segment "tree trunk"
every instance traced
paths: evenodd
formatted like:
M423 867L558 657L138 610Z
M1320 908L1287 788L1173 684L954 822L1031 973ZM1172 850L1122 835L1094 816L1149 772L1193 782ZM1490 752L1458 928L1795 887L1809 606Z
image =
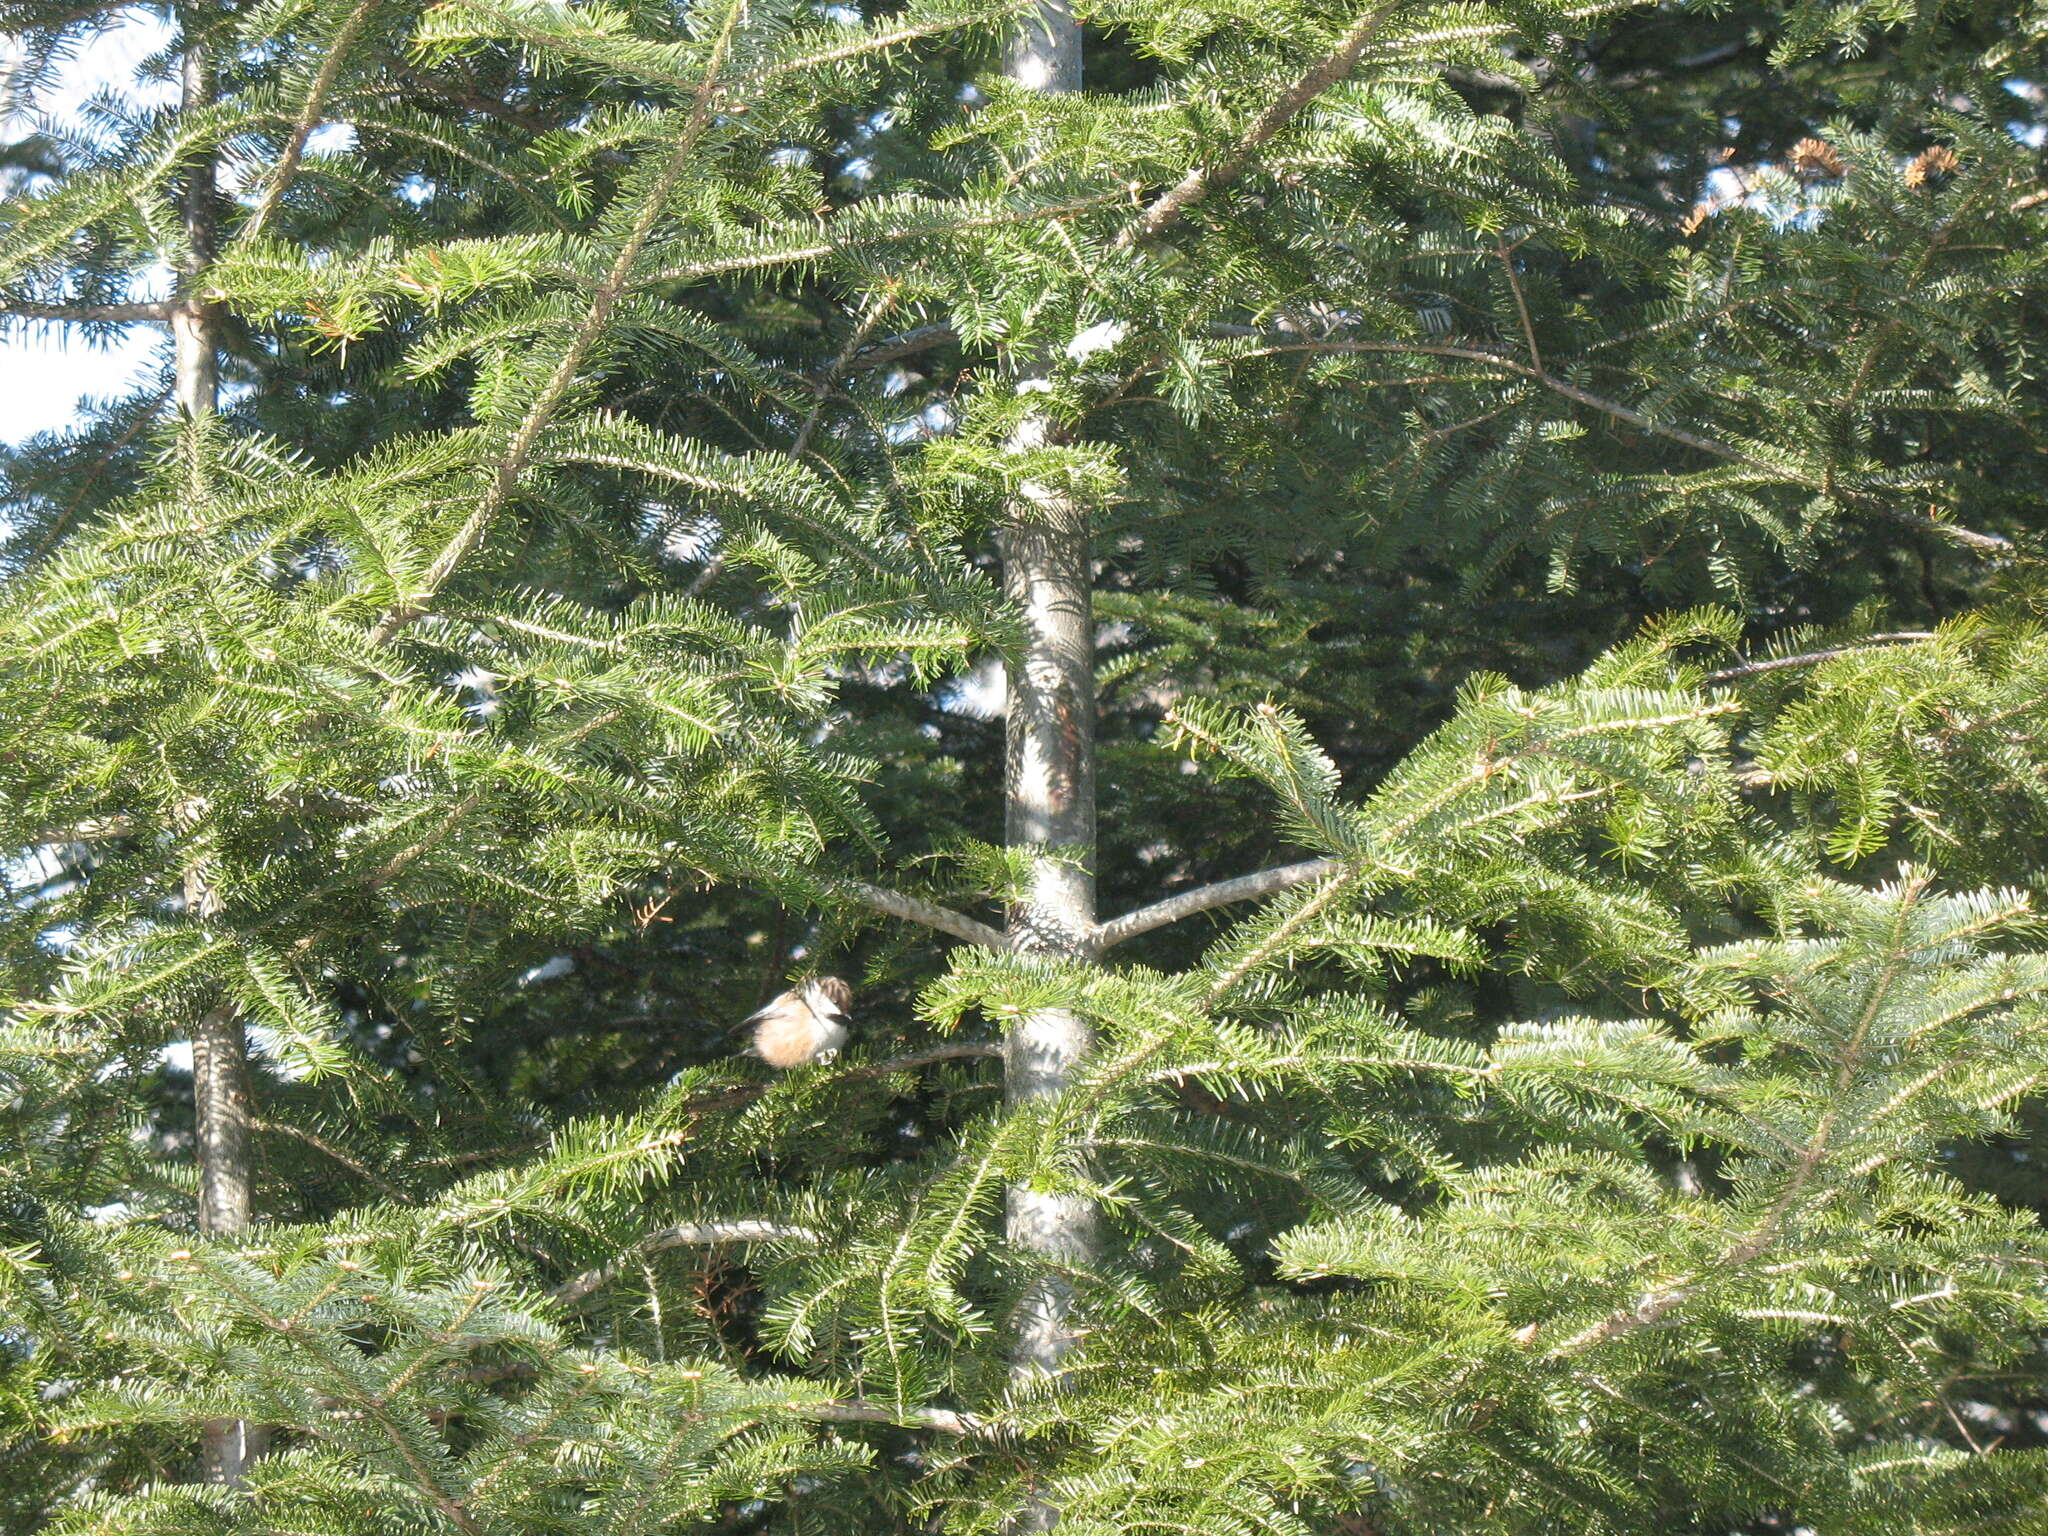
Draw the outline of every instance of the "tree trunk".
M200 1231L207 1236L229 1236L243 1231L251 1224L253 1184L249 1143L252 1113L245 1034L242 1022L231 1008L209 1009L193 1031L192 1048L200 1186L198 1216ZM239 1486L249 1463L261 1455L268 1438L266 1429L244 1420L208 1420L202 1431L203 1475L208 1482Z
M1086 510L1058 490L1027 483L1013 504L999 539L1006 594L1024 610L1027 640L1007 679L1006 841L1028 854L1025 894L1010 914L1010 933L1021 951L1087 962L1095 958L1095 712L1091 561ZM1028 1289L1019 1308L1011 1358L1013 1375L1022 1380L1057 1372L1074 1344L1073 1289L1061 1270L1092 1261L1100 1248L1098 1212L1087 1199L1017 1185L1006 1192L1006 1233L1011 1244L1046 1261L1047 1271ZM1089 1022L1069 1010L1047 1009L1016 1019L1005 1039L1006 1099L1017 1108L1064 1092L1093 1042ZM1080 31L1065 0L1047 0L1012 45L1006 71L1019 85L1038 91L1073 91L1081 85ZM1021 422L1009 446L1025 452L1048 442L1053 424L1040 414ZM1035 1497L1013 1529L1043 1532L1058 1523L1059 1511L1050 1501ZM1020 386L1046 373L1050 359L1043 354L1010 359Z
M200 278L216 253L219 208L215 157L210 149L195 157L187 167L182 197L182 214L186 248L180 267L172 315L177 400L185 415L195 418L214 413L218 405L217 308L203 301ZM196 7L184 13L185 35L181 77L181 106L188 114L212 107L216 91L208 41L203 34L207 12Z
M1010 846L1028 850L1029 872L1024 898L1011 913L1010 930L1021 951L1083 961L1094 960L1095 727L1091 578L1087 530L1077 507L1041 503L1019 508L1001 538L1006 593L1025 611L1026 646L1008 681L1006 837ZM1093 1041L1087 1020L1066 1009L1046 1009L1017 1018L1005 1039L1006 1098L1015 1107L1063 1093ZM1006 1225L1010 1241L1060 1267L1089 1261L1097 1250L1096 1212L1086 1199L1015 1186L1006 1195ZM1019 1374L1056 1371L1071 1345L1071 1288L1056 1274L1047 1274L1026 1294L1011 1359ZM1065 514L1079 523L1031 521L1047 514Z
M197 1153L200 1175L198 1225L204 1235L223 1238L243 1231L251 1224L253 1185L249 1140L252 1115L245 1031L231 1008L208 1009L193 1031L192 1047ZM192 421L214 414L218 406L218 307L204 302L202 278L217 249L219 206L215 157L210 150L195 157L186 169L181 205L186 246L172 310L176 396L181 411ZM247 1466L262 1453L268 1432L243 1420L208 1420L202 1431L203 1475L208 1482L240 1486ZM205 9L186 11L180 104L188 114L214 105L215 87ZM186 878L187 910L203 916L213 906L204 874L196 868ZM205 495L204 476L195 471L191 494L198 500Z

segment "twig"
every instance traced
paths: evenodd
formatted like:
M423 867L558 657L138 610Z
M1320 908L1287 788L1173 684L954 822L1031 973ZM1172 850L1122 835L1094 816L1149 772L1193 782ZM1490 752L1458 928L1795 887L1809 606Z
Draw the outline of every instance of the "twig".
M314 1133L292 1125L264 1120L251 1120L250 1127L256 1131L283 1135L299 1141L330 1158L380 1189L389 1197L403 1204L412 1205L419 1203L410 1194L349 1154Z
M843 365L843 370L865 370L892 362L904 357L953 343L959 339L957 330L946 324L932 324L904 332L876 343L855 355Z
M1815 665L1846 655L1895 644L1930 641L1938 638L1935 633L1924 631L1904 631L1870 635L1855 643L1829 649L1755 661L1709 673L1706 682L1716 685L1777 670Z

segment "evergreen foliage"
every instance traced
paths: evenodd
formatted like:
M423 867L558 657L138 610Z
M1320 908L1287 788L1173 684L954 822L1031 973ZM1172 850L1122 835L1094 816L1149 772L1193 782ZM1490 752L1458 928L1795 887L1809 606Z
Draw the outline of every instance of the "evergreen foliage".
M96 135L33 134L7 151L0 312L21 325L186 327L158 385L7 453L0 838L10 849L0 1061L0 1524L62 1533L860 1531L1587 1532L2027 1533L2048 1506L2048 1255L2025 1167L2048 1050L2037 840L2048 821L2038 543L2042 17L2024 7L1500 3L1236 6L1117 0L1087 10L1085 89L1034 79L1009 49L1033 5L320 0L174 7L162 72L209 57L207 100L107 99ZM1020 764L978 700L1056 661L1001 579L1023 529L1094 585L1096 696L1068 731L1103 800L1098 843L1048 849L1015 833ZM199 1230L206 1109L175 1048L226 1018L251 1042L256 1225ZM776 1077L735 1054L737 1021L790 979L834 968L859 979L849 1054ZM7 0L25 100L111 11ZM1041 941L1043 871L1090 862L1111 917L1062 954ZM1033 1020L1076 1018L1093 1044L1051 1092L1021 1089ZM197 333L228 384L219 412L167 410ZM197 1448L251 1432L267 1453L209 1476ZM1013 1349L1032 1317L1065 1332L1049 1370ZM1020 1192L1071 1218L1054 1241L1019 1229Z

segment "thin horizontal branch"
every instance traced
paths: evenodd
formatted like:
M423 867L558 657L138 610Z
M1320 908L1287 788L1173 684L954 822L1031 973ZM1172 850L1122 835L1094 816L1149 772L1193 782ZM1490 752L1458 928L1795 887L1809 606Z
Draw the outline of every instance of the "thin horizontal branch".
M854 353L837 371L846 372L865 370L888 364L902 358L953 343L959 339L957 331L950 325L940 323L915 328L881 340Z
M33 838L34 845L50 845L105 840L129 835L136 829L136 822L128 816L113 816L83 820L68 826L42 829Z
M860 881L838 882L834 888L876 912L921 924L980 947L1002 952L1013 947L1009 937L989 925L938 904Z
M251 1120L250 1127L257 1132L275 1134L295 1139L321 1153L379 1189L388 1197L402 1204L415 1205L419 1202L410 1194L353 1156L314 1133L285 1123L265 1120Z
M835 1081L853 1081L885 1077L950 1060L1000 1057L1004 1053L1001 1043L993 1041L969 1041L936 1046L875 1062L852 1066L835 1072ZM754 1083L741 1085L688 1100L676 1107L681 1110L696 1112L733 1108L756 1101L770 1091L771 1083Z
M46 303L12 298L0 300L0 316L30 320L85 324L94 323L154 323L169 326L173 306L167 301L106 304Z
M677 1248L741 1243L787 1241L814 1245L821 1240L811 1228L750 1218L726 1221L684 1224L662 1229L643 1238L626 1256L584 1272L554 1290L550 1295L559 1302L572 1305L606 1285L632 1263Z
M438 73L414 69L401 57L385 54L376 61L376 72L388 70L407 83L410 92L388 91L353 93L359 95L389 95L400 99L408 94L416 101L423 95L432 97L435 103L493 118L537 136L561 128L560 120L524 110L505 101L488 97L476 91L465 91Z
M1932 631L1905 631L1870 635L1855 643L1829 649L1761 660L1719 670L1708 675L1706 682L1717 685L1778 670L1816 665L1846 655L1896 644L1929 641L1938 638Z
M1324 858L1269 869L1198 888L1125 914L1095 928L1094 943L1100 951L1128 939L1221 905L1260 898L1334 873L1342 866L1339 860Z
M791 1402L784 1406L799 1417L825 1422L886 1424L899 1427L929 1429L962 1436L983 1436L992 1432L988 1422L976 1416L942 1408L922 1407L895 1407L856 1399L819 1402Z
M807 245L778 250L770 249L719 257L658 269L635 280L634 288L642 289L777 266L814 262L852 249L1025 224L1048 224L1124 198L1125 192L1120 188L1037 207L968 217L948 224L908 227L877 233L855 242L834 238Z
M1557 394L1655 436L1828 495L1844 496L1844 489L1786 463L1762 459L1732 445L1683 428L1662 423L1629 406L1595 394L1549 372L1500 353L1474 347L1419 341L1305 337L1295 332L1282 332L1269 351L1430 356L1464 359L1494 367L1532 381ZM1941 536L1982 553L2008 554L2014 546L2006 538L1878 504L1869 509L1889 521ZM1217 334L1243 334L1242 327L1215 327Z
M843 1079L861 1079L888 1076L949 1060L999 1057L1004 1053L1001 1043L993 1041L963 1041L931 1047L880 1061L851 1067L838 1075Z

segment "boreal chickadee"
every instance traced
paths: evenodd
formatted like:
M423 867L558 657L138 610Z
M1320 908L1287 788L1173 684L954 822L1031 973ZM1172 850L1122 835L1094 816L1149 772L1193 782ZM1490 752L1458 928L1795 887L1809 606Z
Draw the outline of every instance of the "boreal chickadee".
M833 1058L849 1036L846 1022L852 991L846 982L836 977L820 976L778 995L744 1022L753 1027L752 1052L773 1067L784 1070Z

